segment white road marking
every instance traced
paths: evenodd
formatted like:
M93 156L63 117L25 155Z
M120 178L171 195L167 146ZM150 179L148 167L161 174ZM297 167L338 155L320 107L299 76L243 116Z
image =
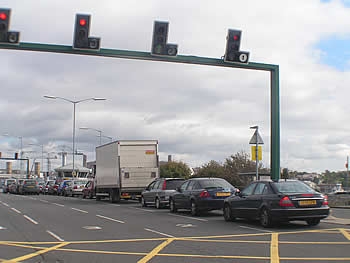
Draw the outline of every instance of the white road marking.
M174 214L168 213L168 215L179 217L190 219L199 221L208 222L208 220L199 218L191 217L187 216L183 216Z
M88 212L80 209L74 208L72 207L71 209L76 211L84 213L88 213Z
M0 230L5 230L7 228L0 226Z
M154 212L154 210L145 209L134 207L128 207L131 209L135 209L148 212Z
M109 220L120 223L124 224L126 222L122 221L115 219L107 217L100 215L95 215L98 217Z
M112 204L110 205L119 207L121 205L117 204Z
M59 237L59 236L48 230L46 232L53 237L59 241L63 242L65 240Z
M34 224L38 224L38 222L37 222L28 216L27 215L23 215L25 218Z
M160 235L173 238L175 236L170 235L160 232L150 229L146 228L143 229L150 232L156 233Z
M103 229L101 227L97 226L85 226L81 228L83 228L89 230L98 230Z
M196 227L196 225L188 224L176 224L177 227L187 228L188 227Z
M273 231L266 230L255 228L244 226L239 226L239 227L252 230L266 232L272 233Z
M62 207L64 207L64 205L56 203L52 203L52 204Z
M6 203L2 202L2 204L8 207L10 206Z
M14 208L12 208L10 209L16 212L16 213L20 214L22 213L18 210Z
M40 199L40 201L45 203L49 203L49 201Z

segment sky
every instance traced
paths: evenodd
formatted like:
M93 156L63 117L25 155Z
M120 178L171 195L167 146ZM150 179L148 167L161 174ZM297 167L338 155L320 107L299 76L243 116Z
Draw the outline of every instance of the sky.
M1 157L10 157L22 147L25 157L38 161L44 151L44 158L51 157L51 168L61 166L59 151L71 151L73 127L73 104L61 99L46 99L45 95L55 96L75 101L96 97L105 98L105 101L86 101L76 104L76 127L75 148L87 155L89 161L95 160L95 147L101 143L96 130L102 131L102 143L109 143L111 137L116 140L158 139L160 160L167 160L168 155L193 167L201 166L212 160L222 163L231 155L243 151L251 155L249 142L254 132L250 127L257 124L263 141L263 166L270 168L271 121L270 112L270 77L268 72L240 69L160 62L10 50L0 49L1 66L0 75L0 136ZM73 41L74 20L77 13L91 14L90 36L101 37L101 48L150 52L154 21L169 21L168 43L178 44L178 54L220 59L224 55L228 28L242 30L241 50L250 53L249 62L280 65L280 166L290 170L310 172L339 171L345 170L345 164L350 151L349 99L350 93L350 0L273 0L171 1L107 0L97 1L85 0L63 1L41 0L2 0L0 7L12 9L10 30L20 31L20 42L55 44L71 46ZM48 168L45 160L44 171ZM80 127L91 128L84 131Z

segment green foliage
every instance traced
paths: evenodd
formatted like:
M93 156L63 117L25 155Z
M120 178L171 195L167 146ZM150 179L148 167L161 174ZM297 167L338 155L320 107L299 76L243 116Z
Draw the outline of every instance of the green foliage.
M341 183L345 188L346 184L347 171L333 172L328 171L330 170L326 170L322 175L321 179L322 183L327 184L332 184Z
M187 164L183 162L177 162L173 161L171 162L167 162L167 163L160 166L160 177L167 178L174 178L178 177L183 178L189 178L191 174L191 170Z

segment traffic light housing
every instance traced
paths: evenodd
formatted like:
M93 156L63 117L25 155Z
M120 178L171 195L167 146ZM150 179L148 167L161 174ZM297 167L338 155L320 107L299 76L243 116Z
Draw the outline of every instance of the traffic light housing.
M99 50L100 48L100 38L94 37L89 37L90 27L90 20L91 16L90 15L82 14L78 14L76 15L75 26L74 34L73 47L75 49L80 49Z
M16 152L14 156L14 159L18 159L18 153Z
M176 44L168 44L167 42L169 23L167 22L156 21L154 22L153 35L151 53L152 55L159 56L176 56L178 51L178 45Z
M10 19L11 9L5 9L1 8L0 11L0 44L18 44L19 42L19 32L13 31L8 31L9 29Z
M249 52L240 51L241 33L243 33L239 30L237 30L229 29L228 31L226 45L226 49L224 59L225 62L246 63L248 63L249 57Z

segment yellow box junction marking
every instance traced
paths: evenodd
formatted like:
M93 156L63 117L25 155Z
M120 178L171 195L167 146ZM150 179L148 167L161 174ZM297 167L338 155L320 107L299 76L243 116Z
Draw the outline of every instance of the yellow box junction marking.
M280 262L279 257L279 252L278 235L280 234L276 233L272 233L271 236L270 254L270 262L273 263L278 263Z
M344 229L339 229L339 230L345 237L346 238L349 240L350 240L350 235L348 231Z
M160 252L161 250L172 242L173 242L175 238L171 238L163 242L155 248L147 255L145 257L138 261L138 263L146 263Z

